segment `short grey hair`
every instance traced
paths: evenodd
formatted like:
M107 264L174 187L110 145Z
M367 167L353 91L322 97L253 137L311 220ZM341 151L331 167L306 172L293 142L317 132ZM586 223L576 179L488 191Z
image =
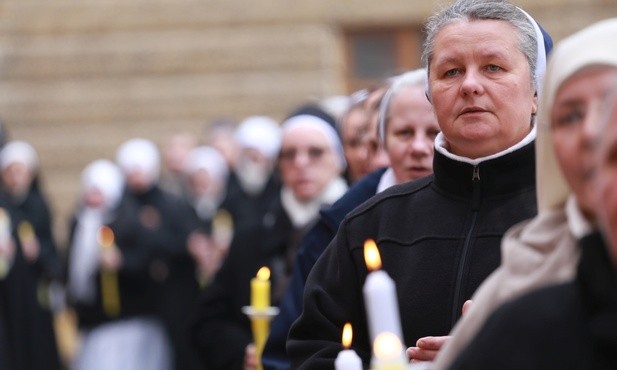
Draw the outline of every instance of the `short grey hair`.
M385 144L385 132L389 108L393 97L402 89L408 87L419 87L424 88L427 83L427 70L424 68L420 68L402 74L394 78L392 84L385 94L380 103L379 112L379 135L383 143Z
M461 20L473 21L476 20L500 20L508 22L516 28L519 41L519 48L528 61L531 80L534 87L538 88L535 74L538 56L537 43L544 40L537 40L536 30L527 15L520 9L512 4L502 0L457 0L456 2L429 17L425 25L425 30L426 38L423 46L422 61L423 65L427 68L427 74L434 54L434 44L436 36L442 28L451 23Z

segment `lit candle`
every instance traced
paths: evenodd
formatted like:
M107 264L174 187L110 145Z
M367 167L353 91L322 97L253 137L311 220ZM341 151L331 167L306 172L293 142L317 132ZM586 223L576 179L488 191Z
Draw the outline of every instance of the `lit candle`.
M251 279L251 306L255 309L261 309L268 308L270 305L270 271L267 267L263 267L259 269L255 278Z
M405 357L402 344L398 336L389 332L383 332L376 336L374 343L373 351L374 353L374 362L373 366L375 370L403 370L409 366Z
M11 233L11 222L8 214L4 208L0 208L0 242L3 248L8 248L8 243L10 243ZM10 269L10 264L8 256L1 255L0 258L0 279L4 279L8 273Z
M360 358L355 351L349 348L351 345L353 333L352 332L352 328L350 323L346 323L343 329L342 342L344 350L339 353L335 361L335 370L362 370L362 362Z
M117 274L113 271L107 271L103 270L101 273L101 298L104 312L111 317L117 317L120 312L120 300ZM98 236L98 242L101 247L102 253L107 253L111 249L115 248L113 230L107 226L103 226L99 229Z
M396 289L394 282L385 271L381 270L381 260L377 246L374 241L369 239L365 242L364 249L364 256L368 269L372 271L368 274L363 288L364 298L368 319L370 337L372 343L380 333L387 332L394 333L398 338L402 338L402 333Z

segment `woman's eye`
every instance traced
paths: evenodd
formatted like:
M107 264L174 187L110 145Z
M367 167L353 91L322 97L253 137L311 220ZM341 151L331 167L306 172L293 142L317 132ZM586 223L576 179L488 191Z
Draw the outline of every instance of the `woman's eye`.
M445 77L449 77L457 75L460 71L457 69L449 69L451 70L447 70L444 74Z
M553 122L553 128L557 128L571 126L577 124L583 120L585 115L582 110L574 110L558 115Z
M493 72L502 70L502 68L501 67L497 65L491 64L486 67L488 71L493 71Z

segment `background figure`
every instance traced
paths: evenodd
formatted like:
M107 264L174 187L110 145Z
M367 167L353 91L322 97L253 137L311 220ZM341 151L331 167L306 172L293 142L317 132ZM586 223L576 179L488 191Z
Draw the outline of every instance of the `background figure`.
M222 154L226 161L228 167L231 171L235 166L236 161L239 155L239 149L235 138L236 124L234 121L226 119L216 119L208 125L203 142L206 145L208 145L218 150Z
M496 291L520 288L516 295L542 285L532 281L544 276L542 283L561 283L525 295L498 308L483 321L450 369L512 369L516 368L537 369L608 369L617 366L617 337L614 330L617 326L617 274L608 259L601 237L593 231L597 209L606 209L605 199L597 198L599 193L594 181L596 163L598 133L603 143L605 134L600 131L603 101L617 85L617 49L613 41L617 34L617 18L598 23L563 40L557 45L549 63L540 114L542 136L538 133L538 171L538 196L540 214L523 229L515 228L509 234L522 242L537 241L531 252L519 247L506 255L518 252L521 266L511 263L506 267L515 272L524 265L533 263L535 269L515 280L504 280ZM535 283L520 289L521 281L531 281ZM610 126L616 126L614 121L608 124L607 131L611 132ZM565 202L569 189L573 195ZM478 302L473 302L470 315ZM576 271L576 279L570 281Z
M174 195L180 197L184 197L188 191L184 173L184 166L186 158L189 152L197 146L197 138L193 135L187 132L180 132L169 137L164 144L162 150L162 156L163 170L160 179L159 184L161 188Z
M138 240L150 254L149 272L155 295L155 310L163 321L173 347L175 368L185 370L198 368L198 359L188 340L188 322L195 305L199 288L196 276L196 266L187 248L187 239L192 227L190 208L179 198L162 190L158 185L160 164L159 152L155 144L148 140L136 138L127 141L118 148L116 160L126 178L126 186L125 197L137 203L139 228Z
M280 190L280 183L276 169L276 163L281 141L281 134L279 125L273 119L263 116L251 116L242 121L235 132L235 140L239 153L233 170L229 176L225 199L221 207L230 213L237 232L242 228L248 227L256 221L260 222Z
M348 184L352 184L370 172L366 139L367 132L369 128L369 116L366 110L364 99L354 102L342 116L338 125L338 129L343 145L347 166L345 174Z
M15 341L15 345L23 348L15 348L16 359L15 368L43 368L58 369L60 365L53 321L50 284L60 278L61 267L51 229L52 219L50 208L38 184L39 168L38 154L31 145L23 141L9 141L0 151L0 163L3 194L9 205L12 226L17 232L18 246L12 273L15 277L6 281L15 292L20 291L16 296L7 297L13 304L12 314L18 315L12 320L30 320L27 324L33 326L12 332L10 341Z
M337 201L330 207L322 209L316 223L304 237L294 264L290 285L286 291L280 306L280 313L274 318L262 360L264 367L268 369L286 369L290 366L285 347L289 330L293 322L300 316L302 309L302 297L308 273L334 236L344 216L351 210L377 193L392 185L414 180L432 172L433 145L434 139L439 130L432 108L424 94L426 82L426 70L420 69L396 77L381 103L380 128L383 138L388 137L385 145L392 167L379 169L366 176L355 184Z
M227 252L233 233L233 226L231 215L225 210L219 210L220 205L224 198L229 170L225 158L214 148L207 146L199 146L191 151L188 155L184 165L188 188L187 200L194 212L195 229L190 234L188 242L189 251L197 263L200 280L202 285L211 279L220 266Z
M366 366L371 360L373 339L380 333L369 333L362 288L368 273L363 254L363 245L367 239L375 239L381 255L382 269L388 273L396 285L401 321L400 339L404 345L427 335L446 335L460 317L461 307L480 284L500 263L500 239L508 228L536 214L534 148L534 117L537 110L535 71L538 41L533 25L521 10L510 3L461 0L444 9L429 19L424 55L428 73L428 92L441 132L436 136L432 175L387 189L350 213L341 224L335 238L310 272L305 290L303 312L291 328L287 347L293 369L315 369L331 367L340 349L341 332L345 322L351 322L354 332L354 348Z
M321 206L335 201L346 189L345 181L340 177L345 164L341 145L332 123L310 114L294 115L282 124L282 142L279 158L280 175L283 185L262 218L254 220L250 227L235 231L229 254L213 282L203 291L194 327L194 339L208 369L242 369L246 347L253 341L248 318L240 310L250 302L250 281L261 266L268 266L272 273L272 304L277 305L286 286L300 239L316 217Z
M170 344L162 324L154 315L154 304L148 272L148 252L139 241L139 228L136 203L126 199L122 201L124 182L123 175L117 166L110 161L101 159L88 164L82 172L81 189L77 210L71 225L70 246L68 250L67 289L69 303L76 311L81 337L81 344L73 364L74 370L149 369L167 370L171 368L171 355ZM109 305L109 289L114 289L109 284L109 276L116 276L117 296L112 293L111 299L116 300L118 311L113 310ZM112 240L104 241L101 233L104 227L111 231ZM102 249L101 242L111 243L111 247Z

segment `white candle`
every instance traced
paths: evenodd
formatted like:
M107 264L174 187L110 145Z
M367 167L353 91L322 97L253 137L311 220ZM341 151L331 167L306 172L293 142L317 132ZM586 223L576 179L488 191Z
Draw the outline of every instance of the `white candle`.
M349 348L351 344L352 338L352 331L351 324L346 323L343 330L342 342L345 349L340 352L339 353L335 361L335 370L362 370L362 362L360 358L355 351Z
M363 289L365 303L369 327L369 332L372 344L380 333L387 332L393 333L399 338L403 338L401 327L399 309L395 286L394 282L385 271L378 269L382 266L378 250L374 241L368 240L365 244L365 257L367 265L370 270L376 270L369 273L366 279Z

